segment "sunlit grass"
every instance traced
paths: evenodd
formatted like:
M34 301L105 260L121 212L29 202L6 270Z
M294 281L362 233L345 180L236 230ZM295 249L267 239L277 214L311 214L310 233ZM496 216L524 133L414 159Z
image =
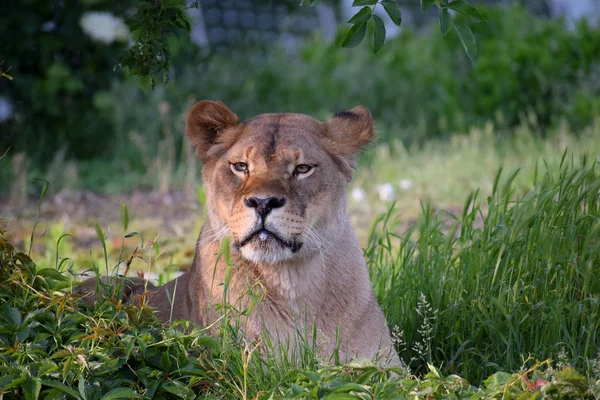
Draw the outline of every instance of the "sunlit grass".
M586 367L586 360L594 357L600 345L600 250L600 179L598 162L588 157L577 157L564 153L557 167L538 166L537 171L524 171L529 177L533 173L532 188L521 195L516 195L518 175L500 174L492 180L489 197L477 192L467 197L462 213L452 214L425 206L417 222L401 235L396 234L400 219L397 212L391 211L380 218L371 234L366 252L375 290L391 325L398 325L406 343L405 356L418 371L430 362L451 373L457 372L474 383L497 370L516 370L530 354L534 359L555 358L562 350L580 367ZM414 312L424 301L430 309L428 316Z
M422 147L403 145L399 143L372 147L367 155L367 162L359 166L353 186L363 188L367 195L368 207L350 199L351 216L362 216L360 226L372 222L374 214L385 211L389 202L379 200L378 186L390 183L396 192L394 200L405 219L413 219L421 213L421 203L428 203L437 208L458 212L468 194L478 189L483 197L488 196L492 190L495 175L501 166L507 174L520 170L513 182L515 193L522 194L531 187L537 169L557 171L565 150L576 162L583 153L593 157L600 155L600 120L598 124L583 131L576 135L565 126L549 133L544 139L523 126L512 132L496 132L491 125L484 130L474 129L467 135L457 135L448 139L427 141ZM411 186L403 190L403 184Z

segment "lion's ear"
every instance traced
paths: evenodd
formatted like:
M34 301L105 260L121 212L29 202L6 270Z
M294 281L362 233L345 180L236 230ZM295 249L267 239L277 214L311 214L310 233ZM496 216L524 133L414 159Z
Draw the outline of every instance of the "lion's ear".
M361 104L349 110L340 112L336 114L326 123L327 127L327 135L329 139L335 143L336 151L339 155L350 157L359 152L374 139L375 134L373 124L373 120L370 111Z
M222 102L205 100L197 103L192 107L188 114L186 125L186 132L200 159L204 163L206 160L208 151L217 141L220 132L225 129L237 126L240 122L238 116L234 113Z

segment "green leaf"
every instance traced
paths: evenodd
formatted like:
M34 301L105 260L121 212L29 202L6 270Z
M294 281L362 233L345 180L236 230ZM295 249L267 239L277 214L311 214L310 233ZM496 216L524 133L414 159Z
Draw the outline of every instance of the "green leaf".
M335 389L332 393L338 393L357 392L368 392L368 388L364 386L353 382L348 382L342 386Z
M73 389L58 381L48 380L43 380L41 381L44 386L46 386L51 387L61 391L73 397L78 400L82 399L81 398L79 394Z
M421 11L425 11L435 5L436 1L434 0L421 0L420 5Z
M106 239L101 226L97 220L95 224L94 223L94 228L97 235L104 249L106 249Z
M50 278L59 281L68 281L69 279L63 275L58 271L56 269L50 268L44 268L46 269L38 270L37 274L45 278Z
M381 49L384 44L386 35L386 31L384 23L382 19L378 15L373 15L374 28L374 40L373 44L374 48L374 53L377 53Z
M348 23L355 24L367 21L371 18L372 15L372 11L370 7L365 6L359 11L354 15L352 17L348 22Z
M40 204L42 203L49 188L49 182L45 180L42 181L44 182L40 196L40 201L39 199Z
M477 50L476 41L471 29L467 26L459 24L453 24L467 55L472 62L474 62L477 54Z
M22 391L23 389L23 394L26 400L35 400L39 398L39 394L41 389L41 382L39 378L33 377L28 377L21 385Z
M22 323L22 316L20 312L17 308L12 307L8 307L3 311L2 315L7 322L11 323L20 327Z
M122 203L122 224L124 231L128 231L127 230L129 219L129 213L127 205L124 203Z
M401 26L402 22L402 14L401 10L395 1L391 0L385 0L380 3L392 21L396 26Z
M160 362L160 364L162 368L165 372L170 372L171 366L171 361L169 352L164 352L161 357Z
M352 5L353 7L360 6L374 5L377 4L377 0L354 0Z
M455 0L448 4L446 8L451 9L470 18L472 22L482 22L486 20L479 10L465 1L466 0Z
M79 380L78 385L78 389L80 396L83 400L87 400L87 398L85 386L85 381L82 375L79 375L78 380Z
M357 46L363 39L365 35L366 31L366 23L365 22L353 25L350 29L343 41L342 44L343 47L352 48Z
M110 400L128 398L136 398L140 396L133 390L134 389L119 387L121 388L116 388L111 390L102 397L101 400Z
M0 377L0 392L6 392L14 387L18 386L26 380L26 377L21 377L17 378L12 376L2 376L4 377Z
M487 389L495 390L504 386L513 379L512 375L506 372L497 372L485 380L485 385Z
M127 234L123 237L127 238L130 238L139 234L138 232L132 232Z
M192 390L182 383L178 381L171 380L163 384L162 388L170 393L175 395L184 399L195 395Z
M449 31L452 23L451 16L448 10L446 9L441 9L440 12L439 16L440 24L440 28L442 36L445 36Z
M145 76L141 76L139 80L139 85L142 90L146 93L152 88L152 79L150 75L143 75Z

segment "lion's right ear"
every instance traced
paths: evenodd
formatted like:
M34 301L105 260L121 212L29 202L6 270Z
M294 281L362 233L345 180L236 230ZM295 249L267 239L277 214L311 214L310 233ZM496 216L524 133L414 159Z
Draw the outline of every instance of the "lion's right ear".
M192 107L188 114L186 125L186 132L200 159L204 163L206 162L209 149L216 143L220 132L228 128L236 126L240 123L238 116L234 113L223 103L219 101L204 100L197 103Z

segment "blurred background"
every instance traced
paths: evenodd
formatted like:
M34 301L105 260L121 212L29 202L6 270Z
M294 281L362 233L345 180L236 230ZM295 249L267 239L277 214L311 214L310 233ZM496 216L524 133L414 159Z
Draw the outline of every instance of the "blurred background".
M596 0L491 0L473 1L488 21L471 25L479 46L475 64L469 61L456 34L440 35L437 11L420 12L418 0L397 0L403 12L403 27L397 28L382 14L389 36L382 50L374 55L369 39L353 50L339 46L349 26L346 22L357 10L350 0L319 0L312 8L297 1L235 0L203 0L187 11L192 33L168 39L171 52L170 81L145 91L126 72L119 61L133 33L124 22L138 4L136 0L110 1L106 0L62 1L22 0L0 6L0 69L13 78L0 78L0 189L0 215L23 241L28 240L44 180L51 183L40 212L47 222L37 243L40 252L49 251L63 233L74 234L73 246L86 250L98 241L89 221L97 219L107 227L120 220L122 202L128 204L140 231L160 232L170 245L171 264L188 264L201 220L204 191L199 181L201 168L185 138L184 118L190 105L202 99L220 99L243 119L264 112L303 112L325 120L334 113L362 103L370 108L377 122L379 141L361 157L359 169L349 195L351 216L357 227L369 222L395 200L409 223L419 213L421 201L449 211L460 209L468 193L478 188L488 192L500 165L511 171L521 167L516 187L529 187L542 157L549 166L559 162L565 150L600 155L600 3Z

